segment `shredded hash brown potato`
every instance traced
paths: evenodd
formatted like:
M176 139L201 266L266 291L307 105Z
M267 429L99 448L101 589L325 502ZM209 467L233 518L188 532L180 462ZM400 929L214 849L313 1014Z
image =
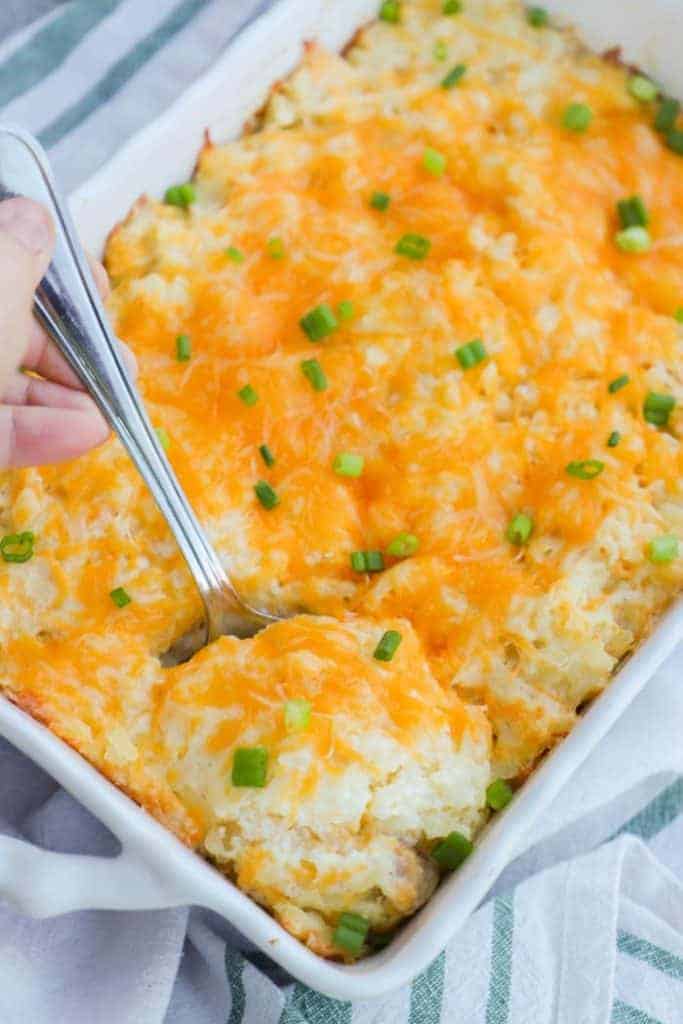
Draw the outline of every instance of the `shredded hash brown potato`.
M154 423L169 439L168 457L241 593L253 605L296 616L246 641L224 637L183 665L163 670L157 657L202 618L199 598L167 528L117 440L69 465L5 473L0 486L1 532L35 534L33 556L22 564L0 563L0 659L4 692L55 731L322 955L351 959L426 901L439 878L435 845L455 831L470 841L486 818L486 788L493 779L521 781L600 690L681 589L683 566L675 540L683 533L681 470L683 303L683 163L653 124L657 104L639 102L628 88L628 72L584 51L570 31L533 27L513 0L465 0L462 14L442 16L440 0L404 0L397 22L380 20L362 31L345 57L308 45L300 69L274 90L254 132L224 146L207 141L185 201L141 199L107 245L114 323L140 360L140 386ZM637 252L621 238L617 202L638 195L647 211ZM266 750L266 784L234 785L236 749ZM353 552L382 552L383 571L363 572L352 567ZM593 117L582 132L566 121L569 104L587 105ZM309 719L290 729L283 710L289 701L304 702ZM390 661L374 657L387 630L402 638ZM395 249L404 235L419 236L413 257ZM351 476L333 468L343 453L356 455ZM460 63L467 67L450 89L440 83ZM271 485L265 503L253 490L260 480ZM109 595L118 587L131 599L120 606Z

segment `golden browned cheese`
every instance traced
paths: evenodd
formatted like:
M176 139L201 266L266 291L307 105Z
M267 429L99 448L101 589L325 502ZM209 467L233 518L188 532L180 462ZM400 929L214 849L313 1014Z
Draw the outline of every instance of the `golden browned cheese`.
M492 777L521 778L574 722L578 708L601 689L681 588L683 560L652 561L651 541L683 534L681 471L683 300L683 162L653 129L654 109L629 95L627 72L583 51L569 32L533 28L510 0L466 0L462 14L445 18L437 0L405 0L399 25L380 21L364 30L344 58L308 46L300 70L273 92L254 134L202 150L194 182L198 199L186 210L144 197L110 238L106 253L115 326L139 357L141 389L154 421L169 437L168 457L240 590L252 604L299 616L249 641L221 640L186 665L163 671L156 657L200 619L200 601L167 529L117 441L70 465L5 474L0 489L0 523L5 533L32 529L37 539L32 561L0 569L0 637L4 688L191 844L195 844L317 951L336 956L332 933L340 911L355 911L384 931L427 899L437 879L428 849L453 829L472 837L483 818L484 790ZM618 248L616 202L637 193L649 212L650 249L635 254ZM256 791L231 786L233 749L257 744L269 750L268 785ZM321 303L333 310L338 326L323 340L310 341L299 320ZM296 697L311 702L311 724L295 735L283 728L283 703ZM642 409L650 391L678 400L665 425L648 423ZM390 663L377 663L372 651L386 629L398 629L404 640ZM565 128L563 114L570 103L588 103L594 116L584 133ZM529 543L516 546L505 537L509 522L521 512L534 521ZM384 551L384 572L354 572L351 553ZM363 456L361 476L340 476L332 466L339 452ZM484 344L484 359L466 369L453 352L477 338ZM395 251L407 232L431 243L422 260ZM403 559L386 552L402 531L418 537L418 551ZM315 391L300 363L316 358L327 381ZM263 508L253 490L258 480L269 482L280 501ZM596 459L601 472L582 480L565 467ZM440 84L458 63L467 69L453 89ZM119 609L108 594L122 585L133 600ZM191 358L177 359L176 336L190 337ZM391 196L385 211L369 202L377 190ZM257 392L254 405L237 395L248 384ZM276 462L268 467L258 450L266 443Z

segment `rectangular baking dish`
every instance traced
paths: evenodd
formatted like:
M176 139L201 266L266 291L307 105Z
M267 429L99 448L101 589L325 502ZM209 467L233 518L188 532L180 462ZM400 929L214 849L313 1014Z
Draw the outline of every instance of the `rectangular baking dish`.
M591 752L683 636L683 601L676 603L569 735L545 760L508 807L480 836L475 853L437 892L384 952L348 967L320 959L280 927L265 911L173 836L43 726L0 696L0 733L40 765L111 829L122 845L116 858L100 858L52 853L8 837L0 837L0 895L31 915L47 916L80 909L149 909L191 904L212 908L303 983L340 999L370 999L402 986L429 964L485 896L492 883L523 844L531 826L586 756ZM133 140L72 198L73 212L86 245L99 253L107 234L142 192L158 194L170 183L189 176L207 128L216 142L238 135L250 115L261 106L271 85L296 67L304 40L315 38L339 50L377 10L379 0L282 0L239 35L218 63L167 112ZM683 95L683 66L678 58L683 44L683 0L654 0L645 7L634 0L549 0L545 6L574 23L587 43L597 51L620 45L623 58L642 67L674 94Z

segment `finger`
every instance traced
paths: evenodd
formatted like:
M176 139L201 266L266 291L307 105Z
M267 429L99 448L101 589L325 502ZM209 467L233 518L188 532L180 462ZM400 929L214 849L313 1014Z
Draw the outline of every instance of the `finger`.
M101 415L92 399L82 391L20 372L16 372L10 379L2 400L5 404L17 406L24 405L78 410L96 415Z
M80 410L22 406L0 406L0 467L17 467L48 464L75 458L105 441L108 435L107 427L101 417Z

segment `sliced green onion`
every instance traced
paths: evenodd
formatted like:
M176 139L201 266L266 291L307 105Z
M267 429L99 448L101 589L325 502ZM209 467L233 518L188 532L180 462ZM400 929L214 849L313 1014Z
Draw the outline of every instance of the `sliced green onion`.
M617 202L617 210L622 229L637 226L647 227L650 220L649 215L642 197L637 194Z
M676 130L674 129L669 132L666 137L666 145L670 150L678 155L683 155L683 130Z
M366 940L370 925L368 920L360 915L348 912L344 912L340 915L338 923L333 935L333 941L334 945L354 955L358 955L361 951Z
M579 461L572 461L565 467L567 474L573 477L584 480L592 480L598 476L603 472L605 465L601 460L594 459Z
M118 587L111 591L109 595L111 600L118 608L122 608L132 602L132 599L124 587Z
M443 0L442 13L447 16L455 15L461 13L463 9L463 5L462 0Z
M401 7L399 0L384 0L379 11L379 19L390 23L397 23L400 21Z
M388 662L392 660L402 640L400 632L393 630L388 630L382 636L373 653L373 657L377 660Z
M251 384L248 384L237 391L237 394L244 404L251 407L258 402L258 394Z
M304 375L308 380L315 391L319 392L323 391L328 387L328 383L322 367L317 359L309 359L301 362L300 367Z
M155 428L155 431L160 444L165 451L168 451L170 448L170 438L167 432L164 427L159 426Z
M196 201L196 190L192 183L188 182L183 184L172 186L167 189L164 198L166 204L175 206L186 209Z
M354 304L349 300L342 300L338 305L337 310L337 314L340 322L343 322L352 319L354 315Z
M176 357L178 361L189 361L191 354L191 340L187 334L179 334L176 339Z
M244 262L245 258L244 253L240 250L233 246L229 246L224 250L227 257L233 262L240 264Z
M627 374L623 374L608 383L608 392L612 394L616 393L624 387L628 385L630 379Z
M274 465L276 461L275 457L270 449L267 444L262 444L259 448L259 452L266 466L270 468Z
M10 563L24 563L31 559L34 553L35 534L30 531L25 531L20 533L5 535L0 540L0 555L5 562Z
M350 558L351 567L354 571L366 573L379 572L384 570L384 559L381 551L356 551L351 553Z
M488 806L495 811L500 811L510 802L514 794L512 788L506 780L502 779L497 779L488 786L486 792L486 801Z
M677 537L672 535L667 535L654 538L649 542L647 550L648 557L651 562L655 564L668 564L677 558L679 554L679 542Z
M548 11L544 8L539 6L532 6L528 8L526 13L527 21L532 27L537 28L545 27L548 23L549 17Z
M381 191L376 191L372 193L369 202L371 207L379 211L384 212L390 207L391 198L389 194Z
M440 85L444 89L449 90L455 87L465 75L467 70L467 66L461 63L454 66L442 80Z
M620 432L616 431L612 431L609 436L607 440L607 446L611 448L617 447L621 440L621 436Z
M644 400L643 409L644 419L648 422L656 426L666 426L669 420L669 416L676 404L676 400L673 395L649 392Z
M683 324L683 306L676 308L674 315L674 319L679 323Z
M648 78L642 75L635 74L630 76L627 82L627 87L629 94L639 101L644 103L653 101L658 95L658 87Z
M268 758L268 750L264 747L242 747L236 748L233 754L232 773L231 780L233 786L239 787L262 788L266 785Z
M276 492L268 482L261 480L254 485L254 490L259 501L265 509L271 510L279 504L279 498Z
M416 553L419 547L419 541L416 535L406 532L401 532L391 541L387 547L387 552L391 557L402 558L409 557Z
M336 455L333 461L332 467L335 473L342 476L349 477L360 477L364 468L364 457L359 454L347 452L341 452Z
M300 325L304 332L311 341L319 341L333 333L338 328L338 321L331 307L327 303L323 303L312 309L301 318Z
M454 350L454 354L463 369L466 370L472 368L485 360L487 354L483 343L481 339L475 339Z
M308 700L301 698L294 698L286 701L284 705L284 719L286 731L290 733L302 731L308 728L311 718L311 704Z
M413 233L407 233L401 237L395 247L395 252L399 254L415 260L423 260L428 254L431 247L431 242L425 237L421 235Z
M651 246L651 238L648 229L642 226L635 225L624 229L616 233L615 238L615 242L618 248L625 252L632 253L642 253L648 251Z
M474 848L472 842L461 833L457 831L453 831L436 845L432 851L431 856L443 870L455 870L466 860Z
M661 101L655 118L654 125L655 130L661 133L666 134L675 128L676 123L680 110L680 102L670 97L664 97Z
M270 256L276 260L280 260L284 258L285 254L285 250L283 241L280 237L274 236L267 240L267 249Z
M527 543L533 533L534 525L533 519L529 515L522 513L517 513L511 520L506 531L506 537L509 542L517 546L521 546Z
M448 47L444 39L440 39L435 42L432 52L434 59L441 62L446 60L448 56Z
M582 133L587 130L593 118L593 113L591 109L587 104L581 103L572 103L566 107L563 115L562 122L563 126L568 130L578 133Z
M423 153L422 163L425 170L436 177L441 177L445 171L447 163L446 157L436 150L430 147L426 147Z

